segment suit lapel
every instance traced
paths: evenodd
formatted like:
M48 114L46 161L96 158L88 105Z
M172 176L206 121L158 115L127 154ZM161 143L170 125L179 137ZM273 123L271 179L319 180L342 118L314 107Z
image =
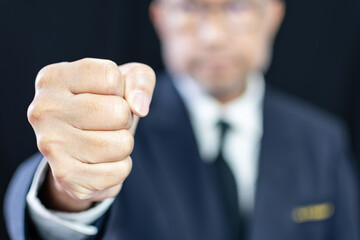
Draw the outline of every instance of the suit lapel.
M296 197L294 186L295 186L293 179L296 172L296 168L293 163L294 145L291 137L294 133L295 129L287 122L285 122L287 118L283 109L279 106L277 96L272 89L267 86L264 102L264 113L263 120L264 132L261 147L259 162L259 170L256 195L255 200L255 205L251 235L251 239L255 240L260 239L290 239L283 230L287 229L291 230L294 226L291 220L291 211L293 208L293 202L292 198ZM282 233L281 237L277 233Z

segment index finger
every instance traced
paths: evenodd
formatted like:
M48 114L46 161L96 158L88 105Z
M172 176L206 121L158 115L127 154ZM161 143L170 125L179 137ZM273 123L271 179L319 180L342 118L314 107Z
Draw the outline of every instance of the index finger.
M125 89L124 86L124 79L122 74L120 70L117 65L113 62L108 60L87 58L70 63L69 69L65 73L64 79L66 86L70 92L74 94L89 93L104 95L115 95L123 97Z

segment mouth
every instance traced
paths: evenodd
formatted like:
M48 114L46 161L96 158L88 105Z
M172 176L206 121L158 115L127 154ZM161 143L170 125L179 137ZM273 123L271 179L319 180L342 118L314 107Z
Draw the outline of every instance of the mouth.
M232 63L230 59L231 58L215 57L206 57L208 58L204 58L198 62L201 68L206 69L212 71L218 71L222 70L227 69L230 67L231 67Z

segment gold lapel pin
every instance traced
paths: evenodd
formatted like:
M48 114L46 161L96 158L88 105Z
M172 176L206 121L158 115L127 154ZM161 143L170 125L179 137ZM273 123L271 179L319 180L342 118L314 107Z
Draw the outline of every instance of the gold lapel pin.
M301 223L313 221L321 221L329 219L334 213L334 207L332 203L326 203L316 204L297 207L292 212L292 217L293 221L297 223Z

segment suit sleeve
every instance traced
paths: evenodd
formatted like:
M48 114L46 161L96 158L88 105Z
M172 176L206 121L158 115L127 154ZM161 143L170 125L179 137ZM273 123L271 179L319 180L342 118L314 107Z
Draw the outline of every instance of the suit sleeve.
M15 174L7 192L5 205L7 226L10 236L14 239L70 239L79 240L94 237L98 234L98 228L102 227L103 220L114 199L109 199L102 202L90 209L86 211L78 213L66 213L49 210L45 208L37 197L38 190L42 183L46 171L48 167L45 158L41 162L42 156L37 155L23 164Z

